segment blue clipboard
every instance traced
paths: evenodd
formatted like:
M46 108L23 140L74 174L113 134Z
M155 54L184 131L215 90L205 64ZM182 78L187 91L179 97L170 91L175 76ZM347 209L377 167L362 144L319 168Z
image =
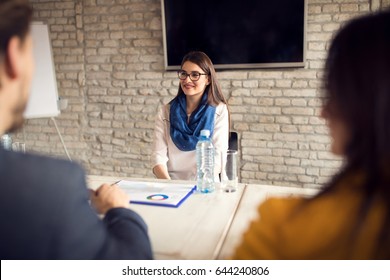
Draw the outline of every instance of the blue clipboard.
M156 206L170 207L177 208L196 190L196 186L192 184L183 184L164 182L147 182L124 180L119 180L116 184L127 193L130 195L130 203L135 204L140 204Z

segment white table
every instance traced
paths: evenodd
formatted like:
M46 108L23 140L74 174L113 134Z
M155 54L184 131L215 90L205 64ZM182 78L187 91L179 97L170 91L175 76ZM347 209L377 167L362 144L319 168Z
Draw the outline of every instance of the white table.
M284 187L265 185L248 184L246 187L229 230L228 234L226 235L225 240L221 241L222 245L221 250L217 257L219 259L225 259L232 255L236 246L240 243L243 234L253 219L257 218L257 209L261 202L270 197L306 196L312 196L318 192L318 189L307 189L291 187Z
M226 193L219 190L210 194L204 194L194 193L177 208L132 204L128 207L139 213L147 223L154 253L156 259L225 259L232 255L235 248L239 243L243 234L252 220L257 217L257 206L268 197L283 196L311 196L317 193L317 189L308 189L250 184L239 184L238 192ZM173 184L189 183L186 181L174 181L151 179L126 178L95 176L88 176L88 187L95 189L103 183L113 183L121 179L134 181L159 182L169 182Z
M225 193L219 190L210 194L205 194L195 193L191 195L177 208L134 204L130 204L129 207L139 213L143 218L147 224L154 254L156 259L216 259L221 250L222 244L228 232L243 192L245 185L240 185L237 192L231 193ZM168 182L166 180L108 177L100 176L88 176L88 184L90 188L95 189L104 183L113 183L121 179L137 181L143 181ZM174 184L179 184L184 182L176 181L168 181ZM188 180L184 183L188 184Z

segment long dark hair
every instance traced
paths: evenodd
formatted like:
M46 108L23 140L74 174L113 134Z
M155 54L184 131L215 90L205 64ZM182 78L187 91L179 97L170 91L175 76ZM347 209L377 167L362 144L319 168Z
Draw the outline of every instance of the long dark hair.
M223 103L227 104L226 100L223 94L220 86L218 81L216 77L216 73L212 62L208 56L204 52L198 51L192 51L185 55L182 60L181 67L183 66L185 62L189 61L197 65L209 76L210 84L206 86L205 92L208 88L208 104L216 106L222 102ZM184 94L184 93L180 85L179 86L178 92L177 96Z
M17 36L23 41L29 31L29 28L32 17L32 8L29 4L27 0L2 0L0 3L0 58L2 58L7 49L9 41L13 36Z
M342 120L348 129L349 139L345 149L345 164L341 170L328 185L323 194L331 191L344 179L358 172L362 173L364 178L357 187L364 189L365 197L356 216L355 237L361 228L369 210L378 197L383 201L386 208L384 223L379 235L377 249L373 258L390 258L390 102L390 10L382 12L368 15L353 20L346 24L336 35L331 44L325 66L324 77L324 109L329 116Z

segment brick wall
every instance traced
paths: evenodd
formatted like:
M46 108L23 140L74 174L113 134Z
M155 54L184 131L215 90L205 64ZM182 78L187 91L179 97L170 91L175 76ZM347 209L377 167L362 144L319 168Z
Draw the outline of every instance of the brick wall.
M60 97L68 99L69 105L56 120L72 159L82 164L89 174L137 177L151 177L150 159L155 115L159 105L167 102L176 95L178 83L175 73L164 71L161 14L160 0L73 0L57 1L33 0L36 19L46 21L50 26L55 65ZM305 187L318 187L328 180L341 164L340 159L328 153L330 141L324 121L318 117L320 110L319 90L322 67L329 41L333 34L343 22L356 15L370 12L371 0L308 0L306 68L296 69L265 69L230 71L218 71L218 75L231 110L232 128L239 133L240 153L240 177L243 182ZM59 157L66 157L52 121L45 119L27 120L24 132L15 136L26 139L27 149ZM384 0L379 5L386 5Z

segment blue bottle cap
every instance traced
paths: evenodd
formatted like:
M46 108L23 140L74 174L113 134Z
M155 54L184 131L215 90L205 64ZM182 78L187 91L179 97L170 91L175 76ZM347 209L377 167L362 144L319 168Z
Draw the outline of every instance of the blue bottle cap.
M210 130L206 129L202 130L201 129L200 135L202 136L209 137L210 135Z

